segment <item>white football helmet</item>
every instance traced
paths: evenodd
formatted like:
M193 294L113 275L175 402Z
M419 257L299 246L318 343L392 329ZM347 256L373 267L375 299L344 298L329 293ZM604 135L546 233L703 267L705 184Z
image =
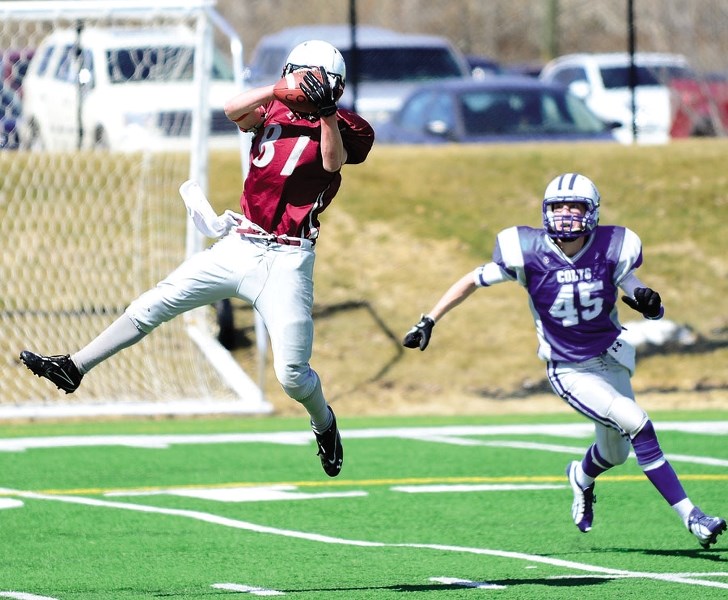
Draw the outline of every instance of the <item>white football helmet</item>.
M335 100L339 98L343 92L346 81L346 68L344 59L339 50L329 43L321 40L309 40L299 44L288 54L282 75L284 76L294 71L304 68L324 67L329 77L329 82L334 92Z
M566 240L572 240L590 233L597 227L599 220L600 194L592 181L583 175L576 173L565 173L554 178L548 185L544 193L543 206L543 224L547 234L551 237ZM574 215L555 215L552 209L553 205L564 202L584 204L585 210L583 217ZM580 226L575 229L576 224Z

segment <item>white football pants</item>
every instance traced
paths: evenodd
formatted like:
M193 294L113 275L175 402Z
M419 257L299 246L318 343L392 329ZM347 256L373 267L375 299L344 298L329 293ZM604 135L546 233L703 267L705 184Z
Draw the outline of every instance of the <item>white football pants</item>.
M647 415L634 401L629 370L607 352L592 359L578 363L562 362L547 362L547 376L554 391L570 405L595 423L596 442L601 455L613 465L618 465L626 462L631 446L630 439L640 431L648 419Z
M155 287L144 293L130 304L125 313L141 331L148 333L161 324L189 310L233 297L249 302L261 316L270 337L276 375L285 392L296 401L304 400L320 389L318 376L310 367L313 339L313 273L315 254L311 242L304 241L302 246L288 246L245 237L232 231L209 248L190 257Z

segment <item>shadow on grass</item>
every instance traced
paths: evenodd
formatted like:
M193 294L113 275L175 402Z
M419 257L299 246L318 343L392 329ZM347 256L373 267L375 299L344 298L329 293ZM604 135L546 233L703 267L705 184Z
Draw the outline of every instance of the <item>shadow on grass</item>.
M317 592L324 593L370 591L392 591L405 593L418 592L454 592L460 590L489 589L498 589L497 587L510 587L524 585L529 585L566 588L575 588L587 586L601 585L609 582L610 577L597 577L586 575L566 578L548 578L487 580L482 582L464 583L399 584L384 586L373 586L303 589L280 590L289 594Z
M670 557L679 557L706 560L714 562L724 563L728 562L728 550L718 547L714 547L709 549L698 548L684 549L654 549L632 548L612 548L599 550L605 552L609 552L621 554L625 553L640 554L649 556Z

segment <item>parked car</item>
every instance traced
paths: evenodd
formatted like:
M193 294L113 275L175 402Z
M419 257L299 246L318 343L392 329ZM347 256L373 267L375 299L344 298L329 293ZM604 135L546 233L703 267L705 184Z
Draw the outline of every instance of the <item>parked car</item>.
M189 28L168 26L155 28L84 28L79 36L74 29L57 29L42 41L29 65L23 84L23 125L21 141L24 145L54 150L98 147L126 151L145 149L182 149L189 140L192 111L197 102L193 87L195 36ZM223 111L224 102L238 92L230 68L217 56L213 63L209 93L211 113L211 140L228 141L231 147L237 143L237 129L231 126Z
M470 78L470 69L463 55L445 38L439 36L406 34L383 28L359 25L356 30L356 63L352 52L351 29L349 25L312 25L288 28L262 38L256 47L246 73L246 82L252 86L265 85L275 82L281 75L287 56L296 45L310 39L321 39L333 44L341 51L347 66L347 85L339 105L354 108L354 87L356 86L356 111L368 120L376 128L396 111L409 91L425 81Z
M10 87L15 90L21 90L23 80L27 71L28 65L34 54L34 49L30 48L8 48L0 51L0 72L4 87Z
M22 108L22 83L28 67L29 62L35 51L31 48L6 48L0 51L0 149L17 149L19 145L19 133Z
M547 84L531 77L503 75L482 80L454 81L424 85L410 95L392 121L384 125L378 135L378 141L385 143L443 143L450 142L465 143L539 141L615 140L611 128L593 114L582 101L568 92L561 85Z
M630 55L626 53L613 53L595 54L583 53L562 56L551 61L545 65L539 77L542 81L562 84L584 100L594 113L606 121L615 121L622 124L614 132L621 143L633 143L632 122L632 95L630 85ZM676 78L695 78L686 58L682 55L655 53L636 53L633 58L636 67L635 106L637 141L645 143L666 143L670 138L673 114L669 81Z
M471 71L472 78L481 79L486 77L500 74L502 72L502 68L499 62L487 56L473 55L466 55L466 60Z
M19 91L3 82L0 85L0 150L18 149L19 145L19 130L21 114L21 101Z
M693 78L689 77L672 78L669 85L673 100L673 120L671 130L671 138L682 138L692 136L725 136L728 132L728 76L720 74L701 74Z

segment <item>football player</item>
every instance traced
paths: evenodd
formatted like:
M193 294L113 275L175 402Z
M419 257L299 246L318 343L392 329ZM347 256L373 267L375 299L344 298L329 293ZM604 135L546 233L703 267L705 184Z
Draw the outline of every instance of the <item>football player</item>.
M313 295L314 247L319 234L319 218L340 189L342 165L364 162L374 142L374 131L361 116L336 106L346 82L346 67L340 51L325 41L311 40L298 45L288 55L282 75L305 68L320 75L306 77L300 88L316 111L299 114L274 97L274 84L247 90L228 100L225 107L227 117L242 130L254 132L250 156L250 166L240 201L242 215L220 217L217 244L190 257L164 280L129 304L124 314L85 347L71 355L46 356L25 350L19 357L34 374L46 378L68 393L74 393L89 370L121 350L138 342L164 322L192 309L235 296L250 303L262 318L270 338L276 376L285 393L305 407L318 445L318 454L325 473L332 477L338 475L343 465L343 450L335 416L324 396L319 376L310 366L313 338Z
M643 262L641 241L635 233L625 227L599 225L600 194L590 179L578 173L565 173L552 180L546 188L542 205L543 228L516 226L501 231L497 236L491 261L466 274L452 285L434 306L403 338L404 347L426 349L436 322L478 289L513 280L526 289L538 339L538 356L545 361L548 380L555 393L576 410L595 423L595 440L581 459L567 464L566 473L573 492L572 519L582 533L592 529L595 481L601 474L626 461L631 447L643 472L703 547L708 548L726 528L725 519L706 515L690 500L671 465L665 458L650 418L635 401L630 381L635 365L635 350L620 335L622 330L617 313L617 297L621 288L625 303L648 319L660 319L665 314L660 295L641 281L635 273Z

